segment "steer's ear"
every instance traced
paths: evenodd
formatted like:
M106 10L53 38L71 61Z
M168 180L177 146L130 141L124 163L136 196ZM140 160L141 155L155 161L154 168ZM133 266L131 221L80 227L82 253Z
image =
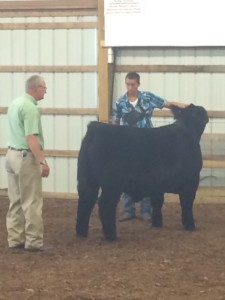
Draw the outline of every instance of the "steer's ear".
M179 119L182 114L182 113L184 109L174 105L173 104L170 108L174 117L174 119L177 119L175 120Z

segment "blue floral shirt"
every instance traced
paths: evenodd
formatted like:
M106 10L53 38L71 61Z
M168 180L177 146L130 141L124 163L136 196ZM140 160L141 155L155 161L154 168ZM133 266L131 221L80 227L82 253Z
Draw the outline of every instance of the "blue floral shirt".
M153 111L156 108L161 109L166 106L167 101L164 99L150 92L140 91L138 93L138 98L139 100L136 105L134 109L140 112L140 105L146 112L146 116L141 120L137 122L134 126L137 127L144 128L149 127L153 127L153 125L151 119ZM129 124L124 121L124 116L125 114L130 112L133 110L133 106L129 101L127 93L126 93L115 102L115 104L112 117L114 121L120 122L121 125L124 125L129 126Z

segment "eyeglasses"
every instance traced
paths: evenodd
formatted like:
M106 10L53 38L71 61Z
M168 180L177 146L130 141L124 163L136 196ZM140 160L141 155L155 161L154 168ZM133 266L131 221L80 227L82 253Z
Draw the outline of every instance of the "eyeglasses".
M41 88L47 89L47 87L42 85L38 85L38 87L43 87Z

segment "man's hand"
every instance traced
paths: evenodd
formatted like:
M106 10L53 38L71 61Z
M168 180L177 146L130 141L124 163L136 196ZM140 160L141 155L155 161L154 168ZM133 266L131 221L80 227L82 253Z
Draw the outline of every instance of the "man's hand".
M48 177L50 172L50 169L47 163L43 164L40 164L41 167L40 171L41 169L41 177Z

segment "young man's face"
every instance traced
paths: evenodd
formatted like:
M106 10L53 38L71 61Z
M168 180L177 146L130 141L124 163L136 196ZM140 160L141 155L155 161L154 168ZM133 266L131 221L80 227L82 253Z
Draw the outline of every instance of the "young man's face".
M136 79L131 79L127 78L125 81L125 83L127 90L128 94L135 94L137 92L139 85Z

